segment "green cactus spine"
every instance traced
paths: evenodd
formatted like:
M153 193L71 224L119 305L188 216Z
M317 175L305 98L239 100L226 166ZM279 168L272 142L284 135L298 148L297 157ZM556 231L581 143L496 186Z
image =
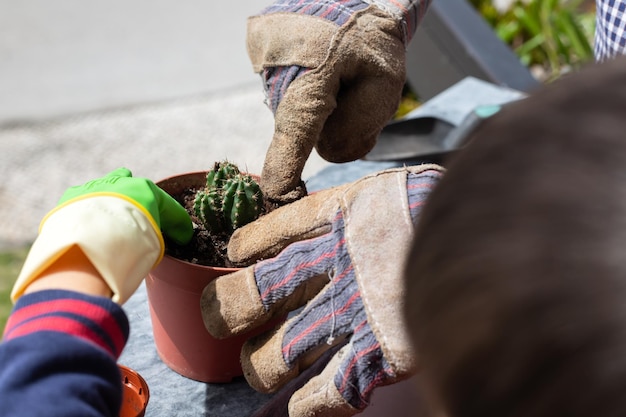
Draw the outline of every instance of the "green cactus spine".
M216 163L213 168L207 175L206 187L196 193L194 208L196 215L204 224L207 229L214 233L231 233L236 229L258 218L263 207L262 194L259 186L250 175L242 174L234 164L225 161Z

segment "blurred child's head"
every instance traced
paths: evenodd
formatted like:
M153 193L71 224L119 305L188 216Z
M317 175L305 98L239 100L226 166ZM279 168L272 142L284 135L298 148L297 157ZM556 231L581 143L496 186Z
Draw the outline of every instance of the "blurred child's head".
M406 311L428 394L450 417L557 416L626 416L626 186L626 57L564 77L484 122L472 136L469 145L448 164L449 169L424 208L406 269L408 295Z

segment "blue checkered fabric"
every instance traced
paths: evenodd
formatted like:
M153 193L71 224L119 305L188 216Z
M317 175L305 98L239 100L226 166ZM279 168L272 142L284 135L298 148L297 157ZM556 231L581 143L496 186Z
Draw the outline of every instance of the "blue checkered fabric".
M353 267L346 245L343 213L339 210L332 222L331 232L319 237L294 243L275 258L259 262L255 268L255 277L262 301L266 309L290 295L310 278L321 275L329 276L329 283L321 293L304 307L302 311L288 324L282 344L283 359L288 367L292 367L302 355L338 338L348 337L348 353L342 359L339 371L334 378L334 383L345 400L359 410L367 406L373 389L384 384L395 376L393 370L385 359L379 343L370 328ZM418 174L409 174L407 178L407 194L410 214L415 223L428 196L441 176L441 172L428 170Z
M594 50L596 60L600 62L613 57L624 54L626 50L626 0L596 0L596 19L595 42Z

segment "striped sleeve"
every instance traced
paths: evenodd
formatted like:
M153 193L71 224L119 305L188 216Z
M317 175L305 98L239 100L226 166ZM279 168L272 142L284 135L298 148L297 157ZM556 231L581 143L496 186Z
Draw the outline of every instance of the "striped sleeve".
M97 417L118 415L122 400L122 385L117 360L128 338L129 332L128 320L120 306L105 297L95 297L64 290L48 290L24 295L18 300L6 326L0 350L0 416L32 416L36 415L72 417Z
M85 341L102 349L117 360L128 338L129 332L128 321L122 309L110 300L105 298L89 296L69 291L55 290L34 292L20 298L17 303L7 323L4 333L3 340L7 341L39 332L55 332L67 334Z

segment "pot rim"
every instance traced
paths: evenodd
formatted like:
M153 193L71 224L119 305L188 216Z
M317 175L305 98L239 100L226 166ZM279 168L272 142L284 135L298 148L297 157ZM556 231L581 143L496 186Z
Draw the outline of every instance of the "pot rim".
M131 395L136 399L140 401L142 405L142 409L138 411L137 416L143 416L148 403L150 396L149 386L145 380L138 372L133 369L121 364L117 364L120 371L123 389L126 394ZM123 408L127 402L125 400L122 406Z
M236 271L242 269L238 267L224 267L220 266L204 265L191 262L180 259L175 257L171 255L165 254L164 257L173 262L182 264L189 267L208 268L218 271L223 271L227 273Z
M205 268L209 268L226 273L234 272L241 269L241 267L229 267L206 265L198 264L180 259L166 253L163 255L164 260L166 258L170 261L192 267ZM209 170L200 170L196 171L190 171L172 175L158 180L155 184L169 194L168 190L162 187L163 183L170 181L174 181L177 179L198 176L202 175L206 176ZM258 181L261 177L259 175L250 173L246 171L240 171L244 174L250 175Z

